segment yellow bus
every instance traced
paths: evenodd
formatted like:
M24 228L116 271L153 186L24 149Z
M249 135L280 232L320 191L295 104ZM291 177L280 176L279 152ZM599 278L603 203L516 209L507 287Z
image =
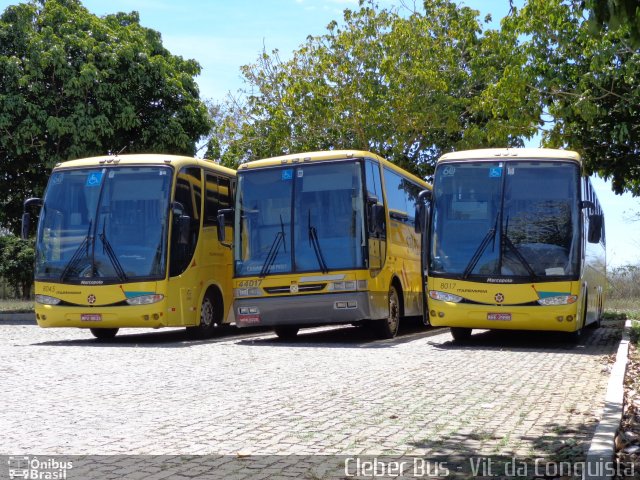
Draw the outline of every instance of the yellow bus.
M422 315L424 302L420 261L420 233L415 230L415 212L417 197L422 190L431 188L429 184L370 152L346 150L302 153L254 161L240 166L234 216L234 312L237 327L271 326L280 338L290 339L296 336L300 328L330 324L369 323L381 338L390 338L396 335L401 317Z
M448 326L456 341L468 339L473 329L507 329L564 331L577 338L586 324L599 325L603 312L606 267L604 215L590 180L585 174L580 154L570 151L547 149L485 149L444 154L437 162L430 211L428 246L426 250L427 282L430 323L435 326Z
M153 154L137 154L88 158L60 163L53 169L43 198L26 199L23 217L23 236L28 235L32 207L40 207L35 249L35 314L40 327L70 327L89 328L94 336L100 339L114 338L119 327L185 327L192 337L207 337L220 325L231 321L232 289L232 260L230 247L219 244L217 237L218 210L231 207L236 172L209 161L187 157Z

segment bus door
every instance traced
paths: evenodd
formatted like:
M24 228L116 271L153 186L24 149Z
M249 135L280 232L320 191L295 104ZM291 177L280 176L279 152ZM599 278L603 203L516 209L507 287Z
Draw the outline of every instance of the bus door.
M198 281L199 267L195 254L197 249L200 233L202 195L201 190L201 169L197 167L184 167L177 174L173 207L173 227L170 242L170 266L167 292L169 312L169 324L174 325L195 325L199 301L201 286Z

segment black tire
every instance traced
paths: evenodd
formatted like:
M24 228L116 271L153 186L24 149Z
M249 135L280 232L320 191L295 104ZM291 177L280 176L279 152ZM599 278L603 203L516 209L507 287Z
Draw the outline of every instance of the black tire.
M299 327L286 325L284 326L279 326L274 328L274 330L279 339L285 341L290 341L296 338L299 331Z
M471 336L472 332L472 328L458 327L450 327L450 331L453 338L455 342L464 342L469 340Z
M94 337L100 340L112 340L116 335L120 328L89 328Z
M568 334L569 341L573 343L578 343L581 338L582 338L583 334L583 330L584 330L587 317L587 298L585 295L585 298L580 319L577 319L577 323L579 327L576 331L570 332Z
M215 301L215 297L209 290L204 297L201 306L200 322L198 326L192 327L187 327L186 331L189 338L196 339L205 339L213 336L221 326L222 322L222 305L221 305Z
M397 335L399 327L401 307L398 293L395 287L392 285L389 290L388 299L388 304L389 312L387 318L374 321L374 328L379 339L388 339L393 338Z

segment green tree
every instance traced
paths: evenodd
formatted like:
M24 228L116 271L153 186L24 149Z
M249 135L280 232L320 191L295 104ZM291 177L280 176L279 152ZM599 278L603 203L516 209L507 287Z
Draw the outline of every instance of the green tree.
M0 235L0 276L9 284L17 298L29 299L33 282L34 249L32 240L23 240L12 235Z
M78 0L33 0L29 2L8 7L0 16L0 224L17 232L22 200L30 196L42 194L49 169L58 162L74 158L118 152L126 148L126 153L151 151L194 155L196 142L211 129L206 107L200 100L194 77L201 72L198 62L173 55L163 47L160 33L140 26L138 13L118 13L100 18L88 12Z
M528 87L527 96L543 105L551 126L545 133L544 142L547 146L566 147L580 151L583 155L589 173L597 173L605 179L611 178L615 193L628 191L635 195L640 195L640 170L637 159L640 143L640 52L628 46L629 31L625 29L609 30L594 34L587 19L587 12L582 3L569 0L529 0L521 10L514 9L514 13L504 22L503 29L519 35L526 39L518 45L517 54L520 64L514 71Z
M630 37L629 41L632 46L636 48L640 47L640 2L637 0L586 0L585 3L590 12L590 21L598 28L603 29L606 27L613 30L622 29L628 29Z
M429 174L436 158L445 152L457 149L488 146L517 146L537 131L541 111L539 103L523 103L521 92L526 87L519 76L509 74L517 36L484 29L476 11L447 0L426 0L422 10L409 13L377 8L371 3L361 3L359 11L345 10L343 23L331 22L325 35L310 38L286 61L281 60L278 52L263 52L257 62L242 69L247 85L244 96L229 99L221 110L223 116L218 133L220 152L225 164L298 151L335 148L356 148L373 150L420 175ZM499 82L503 87L499 98L493 95Z

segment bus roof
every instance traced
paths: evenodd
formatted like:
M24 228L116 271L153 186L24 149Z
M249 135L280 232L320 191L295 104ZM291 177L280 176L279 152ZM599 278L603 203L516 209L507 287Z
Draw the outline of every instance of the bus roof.
M128 154L126 155L108 155L85 158L66 161L55 165L54 170L70 168L76 168L98 166L123 165L173 165L179 168L188 165L195 165L203 167L208 167L235 177L236 171L220 165L210 160L196 158L185 156L161 154Z
M271 167L283 165L294 165L300 163L304 163L335 160L350 160L356 158L369 158L377 160L387 167L421 184L426 188L431 188L431 185L420 178L406 171L380 156L372 152L361 150L329 150L325 151L304 152L280 156L257 160L245 163L239 166L237 170L243 170L257 168Z
M483 160L510 159L522 159L553 160L571 160L581 164L581 157L577 152L573 151L556 149L540 148L496 148L492 149L483 149L469 150L447 153L438 158L438 162L469 160Z

